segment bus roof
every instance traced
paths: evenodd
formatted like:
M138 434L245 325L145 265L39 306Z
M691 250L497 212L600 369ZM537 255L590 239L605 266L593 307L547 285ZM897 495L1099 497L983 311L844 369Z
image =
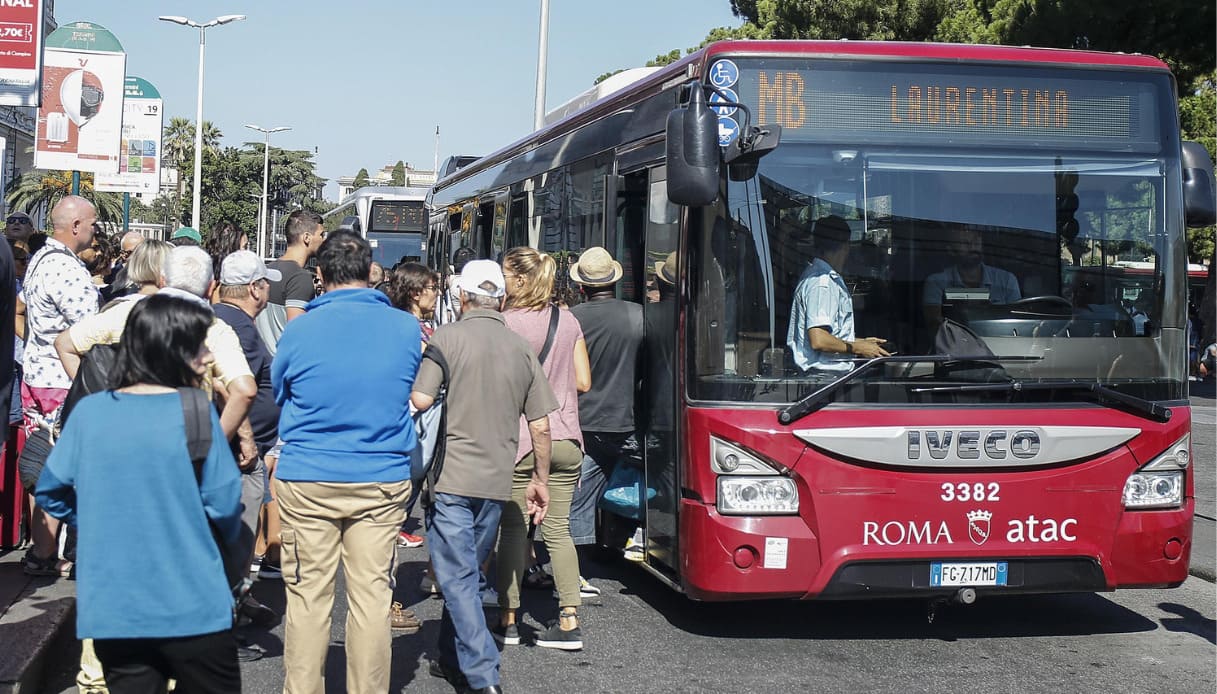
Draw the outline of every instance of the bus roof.
M386 199L391 200L415 200L424 201L429 191L427 187L377 186L364 186L353 191L340 201L336 207L321 216L326 218L340 211L344 211L350 204L362 200Z
M1145 55L1064 49L965 44L836 40L729 40L712 43L672 64L649 74L524 137L437 181L434 189L440 189L521 152L531 145L540 144L610 113L646 93L660 91L691 69L693 78L701 78L700 70L714 57L727 55L743 57L780 56L809 56L834 58L865 57L935 61L956 61L1004 63L1025 63L1079 67L1120 68L1169 72L1168 66L1157 58Z
M1145 55L1064 49L1004 46L998 45L846 40L826 41L745 41L734 40L712 43L690 56L690 60L702 54L708 59L716 55L729 54L741 56L787 54L829 56L855 56L900 57L915 59L937 60L1047 63L1074 66L1098 67L1102 66L1168 70L1168 66L1157 58Z

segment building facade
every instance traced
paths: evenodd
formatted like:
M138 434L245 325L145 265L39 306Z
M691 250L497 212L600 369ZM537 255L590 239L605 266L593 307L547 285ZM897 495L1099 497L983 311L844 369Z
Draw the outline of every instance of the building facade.
M416 169L409 164L405 162L405 181L402 185L409 187L421 187L428 188L436 182L436 171ZM384 166L380 171L369 174L368 186L392 186L392 175L395 164ZM340 176L336 180L338 187L338 202L345 200L356 188L354 184L356 176Z

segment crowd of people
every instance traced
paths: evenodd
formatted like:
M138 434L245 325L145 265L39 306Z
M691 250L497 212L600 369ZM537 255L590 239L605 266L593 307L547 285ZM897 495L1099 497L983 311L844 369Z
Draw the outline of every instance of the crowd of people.
M12 258L14 421L22 483L32 495L25 572L78 580L79 689L86 693L163 691L171 679L184 691L240 691L239 661L261 657L248 632L275 624L280 616L250 595L252 581L282 579L286 602L283 660L286 692L323 692L337 570L343 568L346 594L346 691L387 692L393 630L414 634L421 626L416 615L393 600L400 549L427 545L430 590L444 599L437 656L428 669L463 691L500 692L499 647L520 644L521 587L553 589L560 616L534 640L541 647L576 651L584 646L577 609L600 590L583 577L577 547L595 543L597 500L617 464L641 465L634 433L635 362L643 337L641 306L614 298L623 268L603 249L594 247L560 268L553 257L530 248L511 249L498 263L459 249L448 282L428 267L407 261L386 270L373 262L368 241L348 232L326 233L319 215L297 210L285 221L286 253L269 265L247 248L248 236L229 223L202 233L182 226L165 242L127 233L115 242L99 228L91 203L68 195L51 212L52 233L39 241L27 216L14 213L5 224ZM444 453L423 476L415 414L443 406ZM421 497L426 537L408 532L406 522ZM626 554L640 560L641 534L634 535ZM488 625L484 606L498 606L498 622Z

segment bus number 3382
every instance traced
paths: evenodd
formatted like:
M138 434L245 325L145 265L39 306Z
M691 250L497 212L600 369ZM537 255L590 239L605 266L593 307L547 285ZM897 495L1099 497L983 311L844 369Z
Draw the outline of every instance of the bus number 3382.
M977 501L999 501L1000 484L994 482L988 483L956 483L946 482L941 485L942 492L940 496L941 500L949 502L956 501L962 502Z

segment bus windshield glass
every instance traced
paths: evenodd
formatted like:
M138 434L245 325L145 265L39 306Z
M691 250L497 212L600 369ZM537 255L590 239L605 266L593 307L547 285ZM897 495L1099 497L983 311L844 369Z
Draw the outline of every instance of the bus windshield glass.
M816 83L818 71L741 61L739 95L759 119L795 119L776 150L762 159L757 173L744 181L729 180L719 206L688 243L691 275L688 393L694 401L792 403L844 374L858 363L853 355L811 349L809 333L818 328L851 341L877 336L890 354L964 356L960 361L902 361L871 370L835 395L833 400L892 404L986 402L1010 398L1008 391L948 387L983 382L1094 382L1149 400L1176 400L1185 394L1186 291L1179 266L1186 263L1169 175L1177 166L1177 141L1157 109L1170 105L1169 82L1150 75L1123 82L1101 72L1097 86L1068 71L1020 71L917 75L908 67L848 71L857 89L835 88L836 72ZM1068 117L1082 119L1079 132L1050 134L1007 131L1002 85L1032 84L1050 82L1068 95ZM953 86L958 131L910 128L899 138L882 127L930 117L926 85ZM974 83L978 104L981 85L997 84L988 136L968 134L966 118L979 122L979 106L962 107ZM855 117L836 120L835 133L810 125L828 97L812 98L819 83ZM881 113L868 116L860 104L868 89L883 96L870 104ZM1117 104L1105 116L1088 99ZM1012 103L1008 116L1021 123L1022 104ZM912 83L920 84L919 103L908 103ZM1056 398L1050 388L1027 397ZM941 121L949 103L933 105ZM775 81L795 91L771 91ZM1129 98L1114 98L1121 83Z

